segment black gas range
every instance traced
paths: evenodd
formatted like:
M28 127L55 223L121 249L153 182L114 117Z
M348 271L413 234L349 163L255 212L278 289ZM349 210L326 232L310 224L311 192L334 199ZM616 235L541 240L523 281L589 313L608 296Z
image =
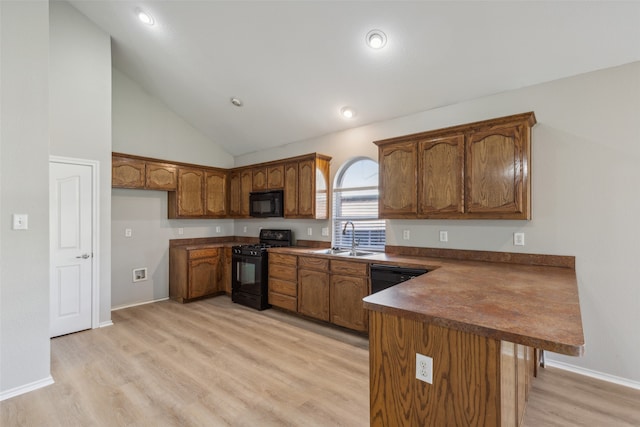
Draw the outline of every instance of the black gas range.
M267 249L271 247L292 246L292 231L279 229L261 229L259 239L259 243L235 246L232 249L232 301L244 305L260 310L271 307L268 303L268 256Z

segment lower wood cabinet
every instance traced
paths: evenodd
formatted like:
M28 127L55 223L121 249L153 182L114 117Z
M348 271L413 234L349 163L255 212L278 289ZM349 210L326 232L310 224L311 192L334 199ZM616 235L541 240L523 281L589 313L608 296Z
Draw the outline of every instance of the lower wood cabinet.
M368 313L364 308L362 299L369 294L368 263L362 262L345 261L320 257L291 255L271 252L269 256L269 303L274 306L360 332L368 332Z
M203 248L178 246L170 248L169 271L169 294L170 298L180 302L187 302L194 299L225 293L225 287L223 279L226 275L223 265L224 253L223 248Z
M298 257L298 312L302 314L319 320L330 321L330 291L328 267L329 263L328 259L312 257Z
M283 308L290 311L297 312L298 299L297 284L297 256L285 254L271 253L268 258L269 262L268 301L272 306Z
M369 294L368 264L364 263L335 260L331 260L330 265L330 319L331 323L351 329L363 332L368 331L368 312L364 308L362 299Z

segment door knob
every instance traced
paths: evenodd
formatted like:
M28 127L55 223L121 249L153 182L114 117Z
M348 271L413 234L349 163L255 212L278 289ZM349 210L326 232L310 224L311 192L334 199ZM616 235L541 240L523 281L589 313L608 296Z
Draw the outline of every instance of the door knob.
M80 256L76 256L76 258L88 259L90 256L90 254L86 254L86 253Z

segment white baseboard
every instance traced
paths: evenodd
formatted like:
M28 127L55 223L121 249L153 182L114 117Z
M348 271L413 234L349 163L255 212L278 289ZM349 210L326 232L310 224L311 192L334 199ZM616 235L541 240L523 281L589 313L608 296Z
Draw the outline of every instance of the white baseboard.
M23 394L45 387L54 383L53 377L49 376L45 378L28 384L26 384L0 393L0 401L1 401Z
M605 381L627 387L640 390L640 382L635 381L600 372L553 360L547 358L544 365L573 372L582 375Z
M157 302L164 301L169 299L169 297L166 297L162 298L149 301L131 304L114 307L110 311L115 311L127 308L143 305L149 304Z
M113 324L112 320L107 320L109 321L102 322L99 324L99 328L107 327L109 326L113 326Z

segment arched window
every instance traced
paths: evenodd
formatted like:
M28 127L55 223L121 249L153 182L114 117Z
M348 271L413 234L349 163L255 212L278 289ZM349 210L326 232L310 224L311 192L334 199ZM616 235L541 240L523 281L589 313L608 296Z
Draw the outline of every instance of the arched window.
M385 220L378 219L378 163L368 158L358 157L347 162L341 169L335 179L333 194L333 247L350 248L352 243L352 228L349 223L345 230L345 225L350 221L354 223L355 237L359 248L376 251L384 251L385 241Z

